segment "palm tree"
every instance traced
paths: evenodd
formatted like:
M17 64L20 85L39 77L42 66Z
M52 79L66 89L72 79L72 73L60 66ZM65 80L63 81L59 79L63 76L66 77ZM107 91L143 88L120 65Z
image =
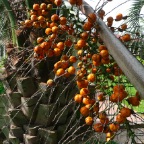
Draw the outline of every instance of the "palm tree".
M142 17L140 13L142 8L144 5L144 0L132 0L132 5L130 9L129 10L129 16L128 20L130 24L131 29L134 25L135 27L134 28L134 32L136 32L140 31L140 20Z
M143 52L144 54L143 45L143 40L144 36L143 31L143 15L141 14L140 13L144 5L144 0L132 0L132 5L130 9L129 10L129 14L128 14L129 16L127 20L125 21L128 22L129 26L129 32L132 33L134 39L135 39L132 44L131 46L131 50L133 54L138 56L143 59L144 57Z
M6 0L2 0L7 10L10 22L10 27L12 35L10 35L12 40L13 40L13 44L10 43L6 46L8 58L5 64L5 71L3 74L3 81L6 91L6 95L2 95L5 113L3 116L2 131L5 135L7 140L8 141L14 144L24 143L28 144L45 143L45 144L78 143L87 139L91 139L89 143L97 141L90 136L94 131L84 124L83 125L84 119L80 114L79 109L80 105L75 104L73 101L73 96L79 92L77 87L75 83L76 77L73 75L67 78L63 77L58 77L54 75L54 66L55 62L60 61L61 57L60 56L52 58L45 58L45 57L38 61L33 58L33 48L35 45L36 37L44 35L44 29L38 29L28 28L20 24L22 19L23 21L27 15L28 18L27 12L32 7L31 0L26 0L24 4L21 1L19 4L17 0L10 1ZM95 98L95 87L91 86L90 94ZM68 14L69 10L65 7L63 7L64 10L63 15ZM63 37L63 41L66 39L65 34L61 33L59 37ZM68 19L73 22L73 15ZM52 83L50 84L46 82L49 78ZM40 3L41 1L35 0L36 3ZM56 8L55 7L51 13L55 12ZM71 54L71 49L69 49L68 54ZM67 50L63 52L67 55ZM97 104L95 108L100 108ZM41 54L37 55L40 59ZM79 29L83 26L79 25ZM47 0L43 1L47 3ZM16 10L19 8L21 10Z

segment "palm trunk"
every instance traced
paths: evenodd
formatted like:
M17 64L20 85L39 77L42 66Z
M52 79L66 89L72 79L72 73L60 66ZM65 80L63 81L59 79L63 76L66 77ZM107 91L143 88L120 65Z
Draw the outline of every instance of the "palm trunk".
M29 63L26 63L26 58L22 58L27 55L27 51L14 49L8 54L8 60L5 65L6 70L2 77L3 83L5 87L6 93L5 95L1 95L0 97L3 101L4 106L2 107L4 111L3 118L2 126L0 127L2 131L5 135L7 140L6 141L13 144L18 144L22 143L29 144L56 144L67 143L69 142L75 144L79 140L76 138L82 138L81 133L85 132L89 128L85 125L82 125L83 118L80 118L78 108L73 102L73 97L77 90L75 83L73 83L73 76L69 79L65 80L60 78L56 80L57 84L52 87L48 87L46 83L47 79L54 79L54 75L50 73L53 69L53 66L56 60L55 58L50 60L42 61L36 66L34 61L33 63L33 59L29 60ZM4 4L8 11L9 17L11 24L13 43L18 46L18 39L15 33L16 23L16 18L13 13L7 0L3 0ZM32 8L29 0L25 1L28 9ZM33 71L34 69L38 72L37 75L34 75ZM26 38L28 38L30 34L26 34ZM78 137L74 138L76 134ZM20 55L21 57L17 56Z

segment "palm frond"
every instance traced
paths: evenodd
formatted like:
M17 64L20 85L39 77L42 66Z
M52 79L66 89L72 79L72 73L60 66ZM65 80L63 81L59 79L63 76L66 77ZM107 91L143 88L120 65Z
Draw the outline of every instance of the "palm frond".
M140 58L144 58L144 55L141 55L141 52L144 51L143 48L143 38L144 36L142 30L142 15L140 14L141 10L144 5L144 0L130 0L132 1L132 5L129 10L128 19L127 17L126 23L128 24L129 30L128 28L129 33L131 33L133 41L130 44L130 50L133 54L142 57Z
M144 0L132 0L132 5L130 9L129 10L129 18L127 19L131 28L132 27L134 28L132 30L136 32L140 31L140 19L141 15L140 14L141 10L144 5Z

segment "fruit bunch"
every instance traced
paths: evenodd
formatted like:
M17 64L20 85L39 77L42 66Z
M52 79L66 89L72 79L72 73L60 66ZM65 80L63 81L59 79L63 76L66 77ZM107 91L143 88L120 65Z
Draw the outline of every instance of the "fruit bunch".
M97 16L94 12L87 15L87 20L83 21L77 20L82 25L79 27L70 16L60 15L53 13L53 7L57 7L57 11L61 8L61 12L63 9L60 7L65 4L60 0L51 0L51 2L47 4L45 3L38 4L34 4L32 10L30 10L30 19L25 20L24 25L27 28L37 29L39 31L43 31L43 34L37 38L37 43L34 47L34 56L37 60L41 60L46 58L56 58L57 60L53 67L53 71L56 77L61 78L67 78L75 75L75 81L77 86L79 90L74 96L74 101L80 105L80 112L83 117L85 117L85 123L93 128L97 132L102 132L107 133L106 135L107 141L113 138L115 134L119 129L121 124L125 123L128 117L132 114L132 110L123 106L121 104L124 99L128 99L129 104L135 106L139 105L140 99L136 96L129 98L126 90L123 84L117 84L114 86L105 84L107 79L111 82L122 75L123 75L122 70L118 66L110 54L107 48L99 36L99 27L96 22L98 17L104 20L105 11L101 9L98 11ZM107 113L100 111L100 103L108 100L112 103L119 103L120 106L118 114L111 119L109 117ZM130 34L125 34L119 37L119 41L120 40L125 43L131 40ZM82 0L69 0L69 3L74 7L78 7L82 4ZM112 28L114 17L108 17L106 22L108 27ZM47 85L51 87L55 84L55 80L51 79L47 79ZM118 14L115 19L115 21L119 21L125 18L122 14ZM123 31L127 29L127 24L122 24L119 29ZM100 90L99 94L95 96L96 90ZM94 118L98 118L96 119L100 122L94 122ZM106 94L108 88L109 95Z

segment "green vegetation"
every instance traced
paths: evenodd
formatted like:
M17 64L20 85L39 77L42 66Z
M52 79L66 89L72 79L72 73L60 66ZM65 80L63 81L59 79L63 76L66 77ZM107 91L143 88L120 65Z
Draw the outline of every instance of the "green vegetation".
M140 114L144 113L144 100L141 100L140 105L135 107L133 105L133 110L138 113ZM125 101L123 102L126 106L130 107L127 101L123 100Z
M2 82L0 82L0 94L4 93L4 88Z
M141 100L140 105L136 107L132 108L138 113L144 113L144 100Z
M144 60L138 56L136 57L141 63L142 64L144 65Z
M5 58L1 58L0 65L0 74L2 72L1 68L3 68L5 60ZM4 88L2 82L0 80L0 94L4 93Z

